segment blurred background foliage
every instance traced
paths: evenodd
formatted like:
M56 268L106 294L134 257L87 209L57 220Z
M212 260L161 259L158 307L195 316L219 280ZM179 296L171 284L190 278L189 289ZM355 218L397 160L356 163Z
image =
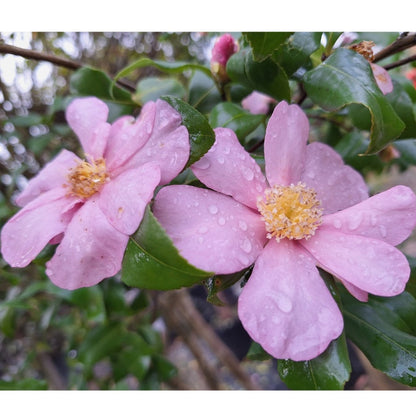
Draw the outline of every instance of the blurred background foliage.
M206 302L207 292L201 285L176 294L131 288L122 283L119 276L104 281L94 287L68 291L55 287L44 274L45 264L55 248L48 246L31 265L23 269L12 269L0 258L0 389L217 389L236 388L286 389L278 377L276 360L260 361L253 370L251 362L242 361L252 343L236 317L233 292L219 292L235 283L242 276L232 276L219 282L219 288L210 280L207 290L211 304ZM124 113L137 114L142 104L166 94L183 99L207 116L211 126L227 126L234 129L241 142L252 150L264 135L266 117L243 112L239 102L251 91L244 74L235 74L242 82L225 91L216 85L209 73L209 57L216 33L141 33L22 32L18 33L0 33L0 42L62 58L83 69L76 71L66 66L0 53L0 226L18 210L13 199L32 177L63 148L79 153L78 139L66 124L64 110L73 95L97 95L109 103L111 120ZM364 158L358 155L368 148L368 134L358 131L369 121L351 107L332 113L324 113L307 101L305 106L311 125L311 138L331 144L346 161L364 175L372 192L379 192L398 182L416 188L415 178L416 153L414 115L416 91L404 74L412 67L411 63L390 71L395 83L395 108L413 108L413 115L409 118L407 136L380 152ZM364 372L371 374L371 367L359 351L351 350L352 377L345 388L364 388L365 384L360 377ZM302 94L296 81L299 74L290 65L306 58L300 55L286 62L286 51L281 49L277 58L291 77L287 93ZM361 33L355 41L372 39L380 48L393 42L399 33ZM372 383L372 388L398 388L389 381ZM310 67L326 50L322 46L310 56ZM414 256L416 251L413 238L405 246L406 254ZM111 79L118 78L123 69L123 73L110 98ZM398 61L403 55L391 55L382 64ZM262 356L251 347L249 355L256 359ZM320 42L320 34L314 34L315 42ZM262 164L261 155L252 154ZM219 307L223 301L231 306ZM191 354L184 353L183 344ZM195 378L199 371L203 378Z

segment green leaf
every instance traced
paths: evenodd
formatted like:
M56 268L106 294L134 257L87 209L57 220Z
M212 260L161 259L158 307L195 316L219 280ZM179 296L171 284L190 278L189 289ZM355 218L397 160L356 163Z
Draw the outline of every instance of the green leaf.
M122 279L125 284L135 287L162 290L178 289L182 287L191 286L213 275L212 273L197 269L180 256L178 251L159 223L151 212L149 208L147 208L142 222L138 230L130 239L123 260L122 275Z
M255 361L263 361L268 360L272 358L261 346L261 345L253 341L252 342L246 356L248 358L247 359Z
M190 157L185 167L186 168L190 166L202 157L211 147L215 141L215 134L208 122L205 116L200 113L187 103L175 97L169 96L160 97L170 104L175 110L179 112L182 118L182 124L187 128L189 135L191 147L190 153Z
M263 61L271 56L273 52L281 46L291 36L293 32L244 32L243 34L247 39L253 51L253 56L256 61Z
M94 96L106 102L109 108L109 121L111 122L122 115L131 114L138 106L132 101L131 94L127 91L119 87L115 87L108 75L101 71L90 67L84 67L74 72L70 79L70 91L72 95L79 96Z
M74 72L70 80L70 90L72 94L77 94L85 96L95 96L101 99L108 100L113 100L130 104L135 104L131 101L131 97L129 92L119 87L114 87L111 92L112 82L109 76L100 70L88 67L83 67Z
M385 165L377 155L363 155L369 143L369 139L360 132L355 131L344 136L334 147L334 148L342 157L345 163L365 174L371 171L376 172L381 172L385 166Z
M211 77L211 73L210 69L202 65L182 62L168 62L157 60L153 60L149 58L145 57L146 58L141 58L128 66L119 71L114 78L112 87L114 87L116 81L122 77L124 77L130 74L134 71L138 69L151 66L156 68L161 71L171 74L175 74L182 73L188 70L197 70L202 72Z
M240 141L257 128L265 119L265 115L255 115L245 110L240 106L236 104L228 102L224 102L219 104L213 108L209 118L210 123L213 128L218 127L228 127L234 131Z
M199 71L196 71L193 75L190 80L189 87L189 98L188 100L189 104L202 113L205 114L209 113L216 104L221 101L221 96L215 83L211 76L206 75L206 74Z
M23 380L13 381L8 381L0 380L0 390L47 390L48 388L47 382L43 380L31 379L27 379Z
M304 88L312 101L326 110L335 111L354 103L363 105L371 113L370 143L365 153L369 154L376 153L385 147L400 135L405 126L403 122L395 112L385 96L381 92L377 86L369 63L360 55L354 51L343 48L339 48L319 66L304 75Z
M224 304L219 298L217 294L231 286L241 279L247 279L253 268L251 267L235 273L224 275L216 275L210 278L205 281L205 285L208 291L207 301L218 306L224 306Z
M331 342L326 351L314 359L307 361L278 360L278 368L279 374L283 382L292 390L336 390L343 389L345 382L349 380L351 369L346 342L344 334L337 339Z
M142 80L138 83L137 87L136 92L133 96L133 100L139 104L142 105L149 101L155 101L159 98L164 95L171 95L179 98L183 98L186 93L185 89L181 83L174 79L170 78L165 79L156 77L150 77Z
M262 92L278 100L290 100L290 90L288 78L283 69L275 62L270 57L261 62L256 62L253 57L251 50L246 48L232 55L228 61L226 69L227 73L234 82L238 82L245 86L257 91Z
M402 132L399 138L401 139L410 138L416 138L416 113L415 109L416 105L416 91L411 82L405 77L395 75L397 76L392 76L393 86L393 91L385 96L388 101L405 124L405 128ZM409 84L412 89L408 88Z
M283 67L285 71L289 76L296 72L299 68L304 66L308 68L312 66L311 55L320 48L320 44L322 33L320 32L295 32L284 45L273 53L272 59Z
M360 302L354 298L344 289L340 289L344 310L343 310L346 334L367 357L373 366L399 382L411 386L416 387L416 334L415 330L416 300L410 293L406 292L392 298L383 298L370 295L368 303Z

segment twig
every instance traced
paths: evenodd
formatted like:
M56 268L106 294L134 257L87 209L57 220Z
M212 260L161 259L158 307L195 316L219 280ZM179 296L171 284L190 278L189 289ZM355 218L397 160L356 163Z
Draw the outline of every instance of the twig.
M413 55L408 57L386 65L382 67L384 67L384 69L389 70L406 64L411 62L416 61L416 55Z
M416 32L411 32L413 33L408 33L404 34L397 39L391 44L374 55L373 62L376 62L394 54L402 51L416 45Z
M72 70L76 70L85 66L81 63L42 52L18 47L10 45L4 43L0 43L0 53L16 55L28 59L40 61L44 61L49 62L57 66L63 67ZM131 92L135 92L135 88L132 84L125 80L119 79L117 83L127 89Z

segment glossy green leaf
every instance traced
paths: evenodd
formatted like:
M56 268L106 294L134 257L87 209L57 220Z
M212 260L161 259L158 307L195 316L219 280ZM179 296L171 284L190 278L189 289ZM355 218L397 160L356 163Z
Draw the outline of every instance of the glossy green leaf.
M101 71L93 68L84 67L74 72L70 79L70 91L72 95L79 96L94 96L106 102L109 108L109 121L111 122L122 115L130 114L138 107L132 100L130 92L118 87L114 86L108 75Z
M384 162L376 155L364 155L369 143L369 139L361 132L355 131L344 136L334 147L334 148L342 157L345 163L351 166L364 174L370 171L381 172L385 166Z
M189 167L203 156L211 147L215 141L215 134L208 122L207 118L196 110L189 104L175 97L169 96L160 97L170 104L175 110L179 112L182 118L182 123L188 130L191 148L190 152L190 156L185 168Z
M226 70L232 81L240 83L249 88L266 94L278 100L290 100L290 90L288 78L283 69L275 62L270 57L261 62L256 62L253 57L251 50L246 48L238 52L231 56L227 63Z
M205 285L208 291L207 301L218 306L224 306L224 303L218 298L218 293L230 287L243 278L243 281L248 278L252 271L252 267L240 271L232 274L226 275L216 275L213 277L211 277L205 281Z
M405 140L399 140L394 142L394 146L400 153L398 160L400 164L401 164L406 168L410 166L416 165L416 140L411 140L407 139Z
M250 346L249 350L246 355L247 359L255 361L263 361L268 360L272 358L261 346L261 345L253 341Z
M333 54L320 65L304 75L304 87L309 97L312 101L326 110L335 111L354 103L363 105L371 113L370 143L365 153L369 154L376 153L385 147L395 139L399 137L405 126L403 122L395 112L385 96L381 92L377 86L369 63L360 55L354 51L339 47Z
M287 39L291 36L293 32L243 32L244 35L248 41L253 51L253 55L255 60L260 62L271 56L273 52L284 44Z
M196 268L190 264L180 256L178 251L168 236L149 209L147 208L144 218L138 230L130 239L123 260L122 275L122 279L125 284L135 287L162 290L176 289L182 287L191 286L213 275L214 274Z
M265 119L265 115L255 115L245 110L240 106L236 104L228 102L218 104L211 112L209 119L210 123L213 128L218 127L227 127L233 130L236 134L240 141L257 128Z
M85 96L95 96L101 99L113 100L131 104L133 104L129 92L119 87L114 87L111 92L112 82L109 76L100 70L88 67L83 67L72 74L70 81L70 90L72 94L77 94Z
M199 71L196 71L191 78L188 86L189 92L188 103L203 114L209 113L214 106L221 101L221 95L213 78Z
M153 67L163 72L171 74L175 74L182 73L189 70L197 70L202 72L211 77L211 73L210 69L202 65L190 63L180 62L168 62L157 60L153 60L149 58L145 57L134 62L128 66L119 71L114 78L113 85L114 86L117 80L130 74L134 71L141 68L148 67Z
M416 387L416 334L415 330L416 300L410 293L406 292L392 298L382 298L369 295L368 303L360 302L351 296L346 290L342 288L341 292L344 308L343 312L346 334L367 357L373 366L399 382L411 386Z
M393 86L393 91L385 96L398 115L405 123L405 127L400 136L399 139L412 138L416 138L416 90L413 86L410 80L404 77L395 75L397 76L392 76ZM411 89L408 89L410 85Z
M336 390L343 389L344 385L349 378L351 370L345 336L341 335L338 339L332 341L326 351L316 358L308 361L301 361L297 362L290 360L278 360L278 368L279 374L283 382L292 390Z
M406 291L409 293L416 299L416 257L411 257L407 257L411 271L410 277L408 282L406 286Z
M283 67L285 71L289 76L295 73L299 68L304 67L308 68L312 67L311 55L320 48L320 44L322 33L320 32L296 32L290 37L284 45L273 53L272 59Z
M137 87L136 92L133 96L133 100L139 104L142 105L149 101L155 101L162 96L167 95L171 95L179 98L183 98L186 93L185 89L182 84L178 81L172 78L166 78L150 77L142 80L138 83Z

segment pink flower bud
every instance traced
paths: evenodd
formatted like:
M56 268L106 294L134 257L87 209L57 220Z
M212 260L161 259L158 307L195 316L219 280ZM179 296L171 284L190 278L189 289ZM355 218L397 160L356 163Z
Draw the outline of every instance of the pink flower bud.
M212 50L212 55L210 63L211 65L211 71L216 79L222 83L228 82L229 78L226 72L226 65L229 59L233 54L237 52L239 48L238 44L230 34L224 34L217 39Z

